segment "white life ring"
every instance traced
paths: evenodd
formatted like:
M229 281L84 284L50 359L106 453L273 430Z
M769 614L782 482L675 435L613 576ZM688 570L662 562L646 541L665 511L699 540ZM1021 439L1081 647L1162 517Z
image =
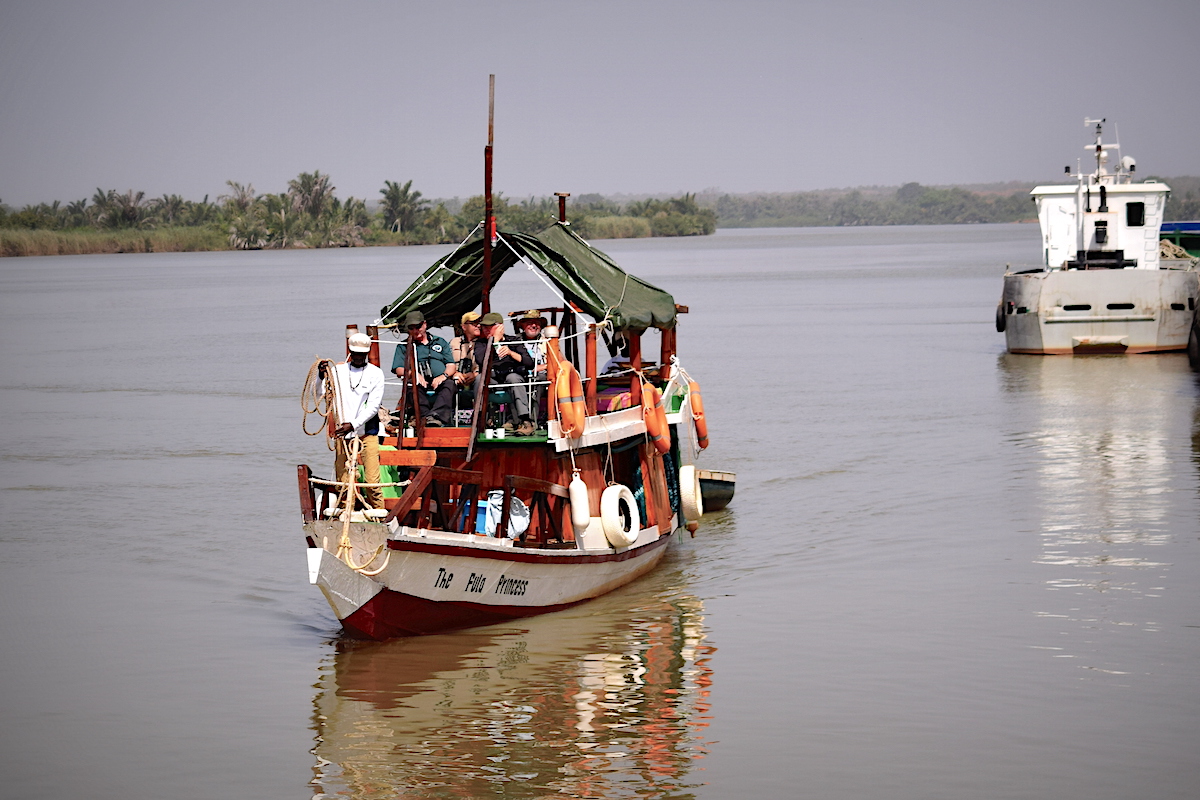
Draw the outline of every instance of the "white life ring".
M602 492L600 507L602 528L608 542L615 548L623 548L632 545L640 533L638 508L633 494L627 486L617 484L608 487Z
M698 522L703 514L703 502L698 473L694 465L685 465L680 468L679 475L679 486L682 510L685 522Z

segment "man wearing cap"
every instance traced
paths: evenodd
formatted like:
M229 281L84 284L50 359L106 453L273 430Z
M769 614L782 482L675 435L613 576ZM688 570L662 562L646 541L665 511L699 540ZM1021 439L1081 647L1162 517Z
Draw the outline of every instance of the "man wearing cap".
M462 315L461 322L462 335L453 338L450 343L451 349L456 366L452 379L461 389L470 390L473 396L475 382L486 352L488 340L483 333L484 329L481 316L478 312L470 311Z
M383 399L384 374L380 368L368 362L368 354L371 348L370 338L365 333L355 333L348 339L349 359L332 367L336 384L338 404L334 410L338 424L333 433L337 437L335 467L339 482L349 482L348 466L353 465L350 455L350 443L356 438L360 440L365 484L378 484L380 480L378 412ZM372 508L383 508L382 493L378 486L361 489L365 502ZM325 369L323 363L320 372L322 383L320 390L324 392Z
M406 314L404 323L415 350L417 394L420 413L427 427L442 427L449 424L454 405L454 397L458 384L452 379L457 370L450 346L444 339L428 332L425 316L417 309ZM404 379L407 344L396 347L391 370L398 377ZM426 392L428 388L435 394L431 401Z

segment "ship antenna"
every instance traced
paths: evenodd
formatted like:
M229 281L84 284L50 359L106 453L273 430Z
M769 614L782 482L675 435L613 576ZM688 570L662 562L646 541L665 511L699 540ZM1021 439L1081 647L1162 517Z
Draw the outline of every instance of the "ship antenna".
M485 162L484 191L485 206L483 262L482 313L490 313L490 291L493 239L495 235L495 221L493 215L492 182L492 171L494 128L494 96L495 74L489 74L489 96L488 137L484 155Z
M1106 122L1106 118L1095 119L1089 118L1085 118L1085 127L1095 124L1095 131L1096 139L1095 144L1096 168L1096 177L1100 176L1102 154L1103 150L1101 138L1102 130L1102 125Z

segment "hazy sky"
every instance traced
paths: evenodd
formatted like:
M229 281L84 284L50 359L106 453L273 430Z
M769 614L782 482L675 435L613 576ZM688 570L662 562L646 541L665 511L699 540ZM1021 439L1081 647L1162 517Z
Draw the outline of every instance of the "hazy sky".
M338 195L377 199L384 180L407 181L431 198L480 194L487 115L487 74L497 74L495 188L513 199L557 191L619 193L788 191L913 181L936 184L1049 179L1083 154L1085 116L1106 116L1143 175L1200 175L1200 106L1195 99L1200 3L1195 0L920 2L849 0L834 2L453 2L314 2L310 0L213 2L0 0L0 199L11 205L88 197L98 188L216 197L230 179L276 193L302 170L330 173Z

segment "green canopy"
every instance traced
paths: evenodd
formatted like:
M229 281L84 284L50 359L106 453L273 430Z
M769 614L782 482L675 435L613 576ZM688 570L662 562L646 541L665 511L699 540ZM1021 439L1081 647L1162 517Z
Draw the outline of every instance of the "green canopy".
M513 265L527 260L559 289L565 299L598 321L607 317L613 329L639 334L651 327L664 330L673 328L676 320L674 299L670 294L625 272L607 255L593 248L563 224L557 223L534 236L512 232L501 232L492 253L491 286ZM401 324L405 315L412 310L421 310L432 327L456 324L463 313L477 308L481 304L483 281L483 241L479 240L460 248L432 265L396 300L381 310L381 325Z

